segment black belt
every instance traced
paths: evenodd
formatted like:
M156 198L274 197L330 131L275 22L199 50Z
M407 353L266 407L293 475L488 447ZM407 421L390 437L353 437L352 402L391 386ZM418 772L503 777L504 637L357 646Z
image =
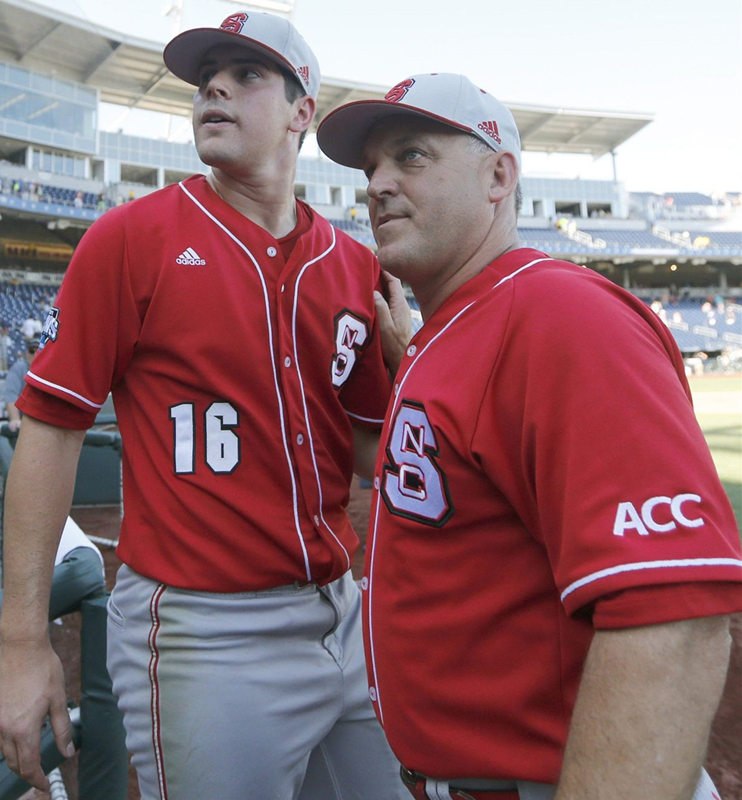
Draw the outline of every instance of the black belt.
M448 785L450 791L469 792L517 792L518 788L516 782L509 780L500 780L472 778L440 780ZM401 766L400 775L403 782L408 788L413 788L431 779L427 776Z

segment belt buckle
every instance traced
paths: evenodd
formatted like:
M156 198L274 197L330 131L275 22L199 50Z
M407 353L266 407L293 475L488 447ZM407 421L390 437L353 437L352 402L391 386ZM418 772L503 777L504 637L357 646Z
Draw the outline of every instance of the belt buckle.
M423 776L410 770L403 766L400 766L400 776L403 783L409 788L415 789L419 780L424 780Z
M400 764L400 777L405 786L413 792L414 796L420 800L429 800L429 796L426 791L426 785L428 778L420 773L408 769ZM448 786L448 792L450 797L462 800L475 800L472 796L461 789L455 789Z
M424 777L400 765L400 775L402 782L416 800L427 800L427 795L425 791Z

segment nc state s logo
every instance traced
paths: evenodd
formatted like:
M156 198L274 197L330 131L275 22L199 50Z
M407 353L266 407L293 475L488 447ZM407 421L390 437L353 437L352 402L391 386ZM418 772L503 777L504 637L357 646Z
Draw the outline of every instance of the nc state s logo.
M228 32L240 34L248 16L246 13L236 13L226 18L221 25L220 29Z
M401 101L415 82L411 77L393 86L385 96L385 101L396 103Z
M340 313L335 319L335 352L332 359L331 372L333 386L339 389L349 378L357 359L357 354L366 347L369 334L369 324L347 310Z

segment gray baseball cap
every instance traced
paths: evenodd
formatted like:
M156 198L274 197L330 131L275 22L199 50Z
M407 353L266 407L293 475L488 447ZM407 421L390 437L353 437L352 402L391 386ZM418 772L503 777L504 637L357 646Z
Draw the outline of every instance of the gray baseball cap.
M396 84L381 100L355 101L339 107L327 115L318 126L317 140L322 152L335 161L348 167L361 168L363 147L371 128L385 117L408 114L413 116L429 118L458 130L476 135L494 150L512 152L520 168L521 152L520 136L513 116L507 107L487 92L477 87L465 76L451 73L433 73L412 76Z
M308 95L316 99L319 92L321 76L318 60L307 43L288 19L263 12L241 11L229 15L218 28L197 28L184 31L172 39L166 46L163 53L163 60L170 71L183 80L193 85L198 85L200 66L206 53L214 47L220 45L241 44L263 54L295 76Z

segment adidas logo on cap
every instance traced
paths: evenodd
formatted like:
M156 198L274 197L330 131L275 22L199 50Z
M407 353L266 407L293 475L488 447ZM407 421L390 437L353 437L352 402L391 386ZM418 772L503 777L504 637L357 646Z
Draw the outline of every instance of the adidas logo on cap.
M494 140L499 144L503 144L499 132L497 123L494 121L483 121L478 124L478 128Z
M189 247L175 259L176 263L186 265L206 265L206 260L200 257L193 248Z

